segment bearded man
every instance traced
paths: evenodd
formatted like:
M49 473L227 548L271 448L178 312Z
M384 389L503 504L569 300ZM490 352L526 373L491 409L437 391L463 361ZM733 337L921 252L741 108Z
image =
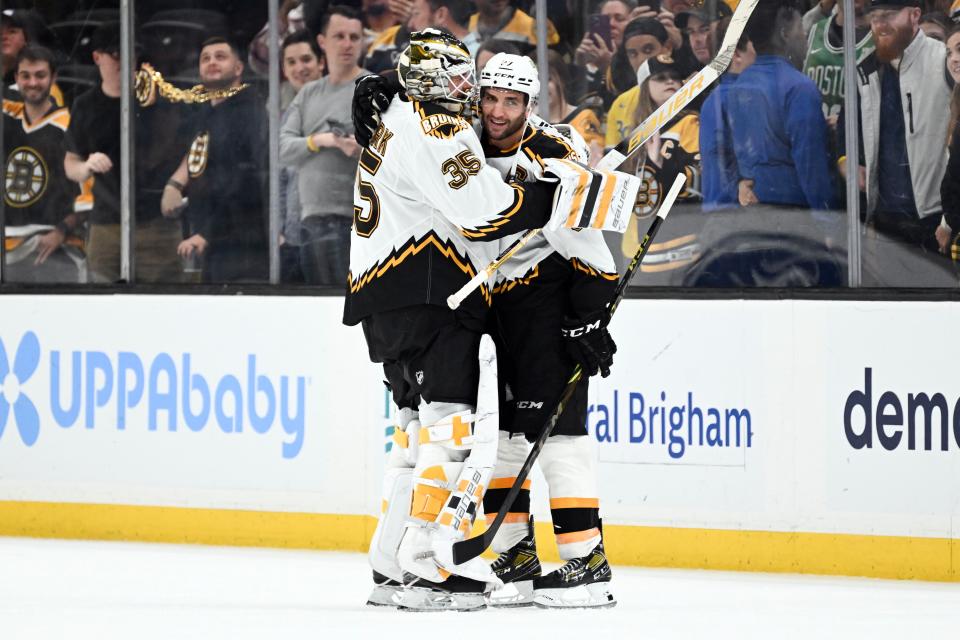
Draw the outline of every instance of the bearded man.
M177 252L184 259L203 257L202 280L210 283L265 281L268 277L266 182L267 115L261 97L242 83L243 65L241 56L235 44L223 38L215 37L203 42L199 59L199 75L209 99L197 112L194 121L192 142L179 167L168 181L163 194L162 211L166 217L176 217L184 206L184 194L190 197L186 211L191 233L178 245Z
M938 236L950 237L946 227L938 231L942 217L940 186L947 166L946 134L950 111L950 90L944 74L945 50L942 43L927 37L920 28L921 0L870 0L868 13L876 50L859 65L858 84L863 156L858 163L860 189L866 192L868 224L897 241L933 252L938 250ZM841 153L840 170L846 176L848 161L844 153L844 124L838 123Z

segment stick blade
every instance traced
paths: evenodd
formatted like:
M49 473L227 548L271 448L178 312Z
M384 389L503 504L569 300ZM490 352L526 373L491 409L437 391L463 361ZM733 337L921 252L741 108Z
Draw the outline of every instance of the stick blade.
M490 545L492 541L492 536L489 540L486 531L483 534L454 543L452 547L452 553L454 564L462 564L471 560L476 557L480 556Z

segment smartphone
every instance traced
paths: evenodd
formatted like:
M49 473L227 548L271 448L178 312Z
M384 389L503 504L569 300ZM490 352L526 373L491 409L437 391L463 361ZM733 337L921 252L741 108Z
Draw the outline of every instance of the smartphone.
M589 29L589 33L598 37L603 40L607 48L612 50L614 48L611 27L610 15L593 14L590 16Z
M661 10L661 0L639 0L638 4L640 8L646 6L651 10L655 11L659 13Z

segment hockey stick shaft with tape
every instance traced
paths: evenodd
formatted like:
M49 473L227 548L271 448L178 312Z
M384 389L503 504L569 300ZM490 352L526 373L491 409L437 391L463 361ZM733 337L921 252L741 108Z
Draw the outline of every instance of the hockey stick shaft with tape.
M481 554L489 547L502 524L560 416L568 404L583 376L582 368L577 364L552 413L541 430L494 520L481 535L466 539L453 544L453 559L455 564L461 564ZM623 277L620 281L608 306L608 313L611 318L618 307L625 294L628 284L638 270L651 245L653 240L683 188L686 181L685 175L681 174L677 178L640 244Z
M527 244L542 232L542 228L535 228L528 231L503 252L492 262L483 269L455 293L448 296L447 303L450 309L456 310L470 294L485 283L505 263Z
M616 169L640 149L655 134L726 71L732 60L738 42L759 0L742 0L733 14L718 55L706 66L691 78L674 94L636 128L630 136L609 152L598 162L596 170L611 171ZM495 272L532 239L541 233L542 229L534 229L527 232L459 290L447 298L448 307L455 310L475 290L484 284Z

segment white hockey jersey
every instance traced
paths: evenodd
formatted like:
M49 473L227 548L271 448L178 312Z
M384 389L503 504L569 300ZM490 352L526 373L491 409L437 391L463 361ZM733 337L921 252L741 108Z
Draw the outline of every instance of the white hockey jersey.
M554 186L546 184L506 184L498 171L487 165L479 139L469 123L432 103L408 101L398 95L382 117L382 123L361 155L355 188L354 217L344 322L352 326L371 314L421 304L446 305L446 297L455 292L496 256L496 243L484 242L545 224L550 214ZM490 290L485 286L460 306L467 313L481 318L490 303Z
M557 252L577 270L591 276L614 282L618 279L615 262L601 231L590 229L579 230L561 229L553 231L546 229L539 236L533 239L502 267L496 275L496 286L498 290L510 289L520 283L529 282L541 261L553 252ZM555 126L533 117L520 145L519 158L516 147L502 151L486 145L485 150L487 162L498 170L504 179L508 178L516 160L515 178L520 182L536 181L543 176L543 159L550 158L572 159L586 164L588 151L585 143L574 130L570 136L565 135ZM520 233L496 241L498 255L519 238Z

